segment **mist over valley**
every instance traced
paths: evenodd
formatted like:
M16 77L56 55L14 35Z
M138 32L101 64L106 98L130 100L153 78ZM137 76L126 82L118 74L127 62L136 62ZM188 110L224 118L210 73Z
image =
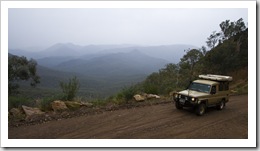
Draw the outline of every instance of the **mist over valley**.
M184 50L192 49L198 47L190 45L168 45L150 46L126 45L92 45L82 46L69 43L58 43L41 51L29 51L18 49L9 49L9 53L14 55L27 57L28 59L32 58L37 61L37 72L41 79L41 83L36 87L48 89L48 88L55 89L59 89L59 82L67 79L70 77L76 76L80 82L80 92L82 96L89 97L108 97L123 88L137 83L142 81L150 74L159 70L169 63L177 63L184 54Z

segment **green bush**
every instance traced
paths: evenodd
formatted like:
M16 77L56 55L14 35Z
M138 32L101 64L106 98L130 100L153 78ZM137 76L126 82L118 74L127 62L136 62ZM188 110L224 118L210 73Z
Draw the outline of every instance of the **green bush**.
M113 99L120 100L124 99L124 94L121 92L117 93L116 96L108 98L110 99Z
M67 100L71 101L75 97L77 92L79 88L79 82L77 78L78 77L72 77L74 78L70 78L68 83L62 82L61 80L60 85L60 86L62 90L62 91L64 94L64 99Z
M62 100L63 95L54 95L54 96L43 98L40 102L40 109L43 111L48 111L52 110L51 103L52 102L56 100Z
M158 86L152 84L146 83L145 85L144 83L143 89L144 87L144 92L150 94L158 94Z
M8 108L9 110L13 108L18 108L22 106L23 105L29 106L33 106L34 104L34 102L32 100L25 97L13 96L8 96Z
M117 95L112 97L108 99L110 103L111 101L113 104L120 105L126 103L126 101L124 95L122 93L118 93Z
M136 94L137 90L134 86L131 86L127 88L123 88L120 93L119 93L117 97L118 97L119 100L121 97L123 97L126 102L127 104L128 102L128 101L132 99L135 94Z
M94 106L98 107L102 107L108 104L108 100L101 99L98 99L90 101L93 105Z

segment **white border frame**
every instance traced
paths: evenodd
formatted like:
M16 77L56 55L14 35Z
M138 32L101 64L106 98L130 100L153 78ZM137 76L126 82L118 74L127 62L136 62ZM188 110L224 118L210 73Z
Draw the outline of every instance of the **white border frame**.
M1 147L256 147L256 71L256 1L73 1L2 1L1 4ZM248 139L169 139L97 139L22 139L8 139L8 94L6 89L8 86L8 70L7 66L8 62L8 8L248 8L248 49L249 56L248 63L248 67L250 78L248 78L249 89L248 98L248 123Z

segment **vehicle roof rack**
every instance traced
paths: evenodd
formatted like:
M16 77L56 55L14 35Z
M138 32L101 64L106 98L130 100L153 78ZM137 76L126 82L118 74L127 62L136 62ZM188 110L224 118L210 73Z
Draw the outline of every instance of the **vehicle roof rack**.
M234 79L230 76L218 75L209 74L205 74L207 75L199 75L199 78L204 79L218 81L231 81Z

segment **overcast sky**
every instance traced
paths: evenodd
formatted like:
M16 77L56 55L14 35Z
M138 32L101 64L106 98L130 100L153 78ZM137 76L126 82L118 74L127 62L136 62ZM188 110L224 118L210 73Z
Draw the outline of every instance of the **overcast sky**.
M186 44L190 44L198 47L207 46L205 42L208 36L214 31L220 31L219 24L224 20L236 21L241 17L247 25L248 19L248 10L240 8L222 9L196 9L189 8L185 9L171 8L173 9L157 8L147 8L143 9L133 8L87 8L83 9L77 8L72 9L59 8L53 9L49 8L9 8L8 25L8 32L9 48L22 48L39 46L45 48L57 43L65 43L70 42L79 45L102 44L127 44L150 45Z

